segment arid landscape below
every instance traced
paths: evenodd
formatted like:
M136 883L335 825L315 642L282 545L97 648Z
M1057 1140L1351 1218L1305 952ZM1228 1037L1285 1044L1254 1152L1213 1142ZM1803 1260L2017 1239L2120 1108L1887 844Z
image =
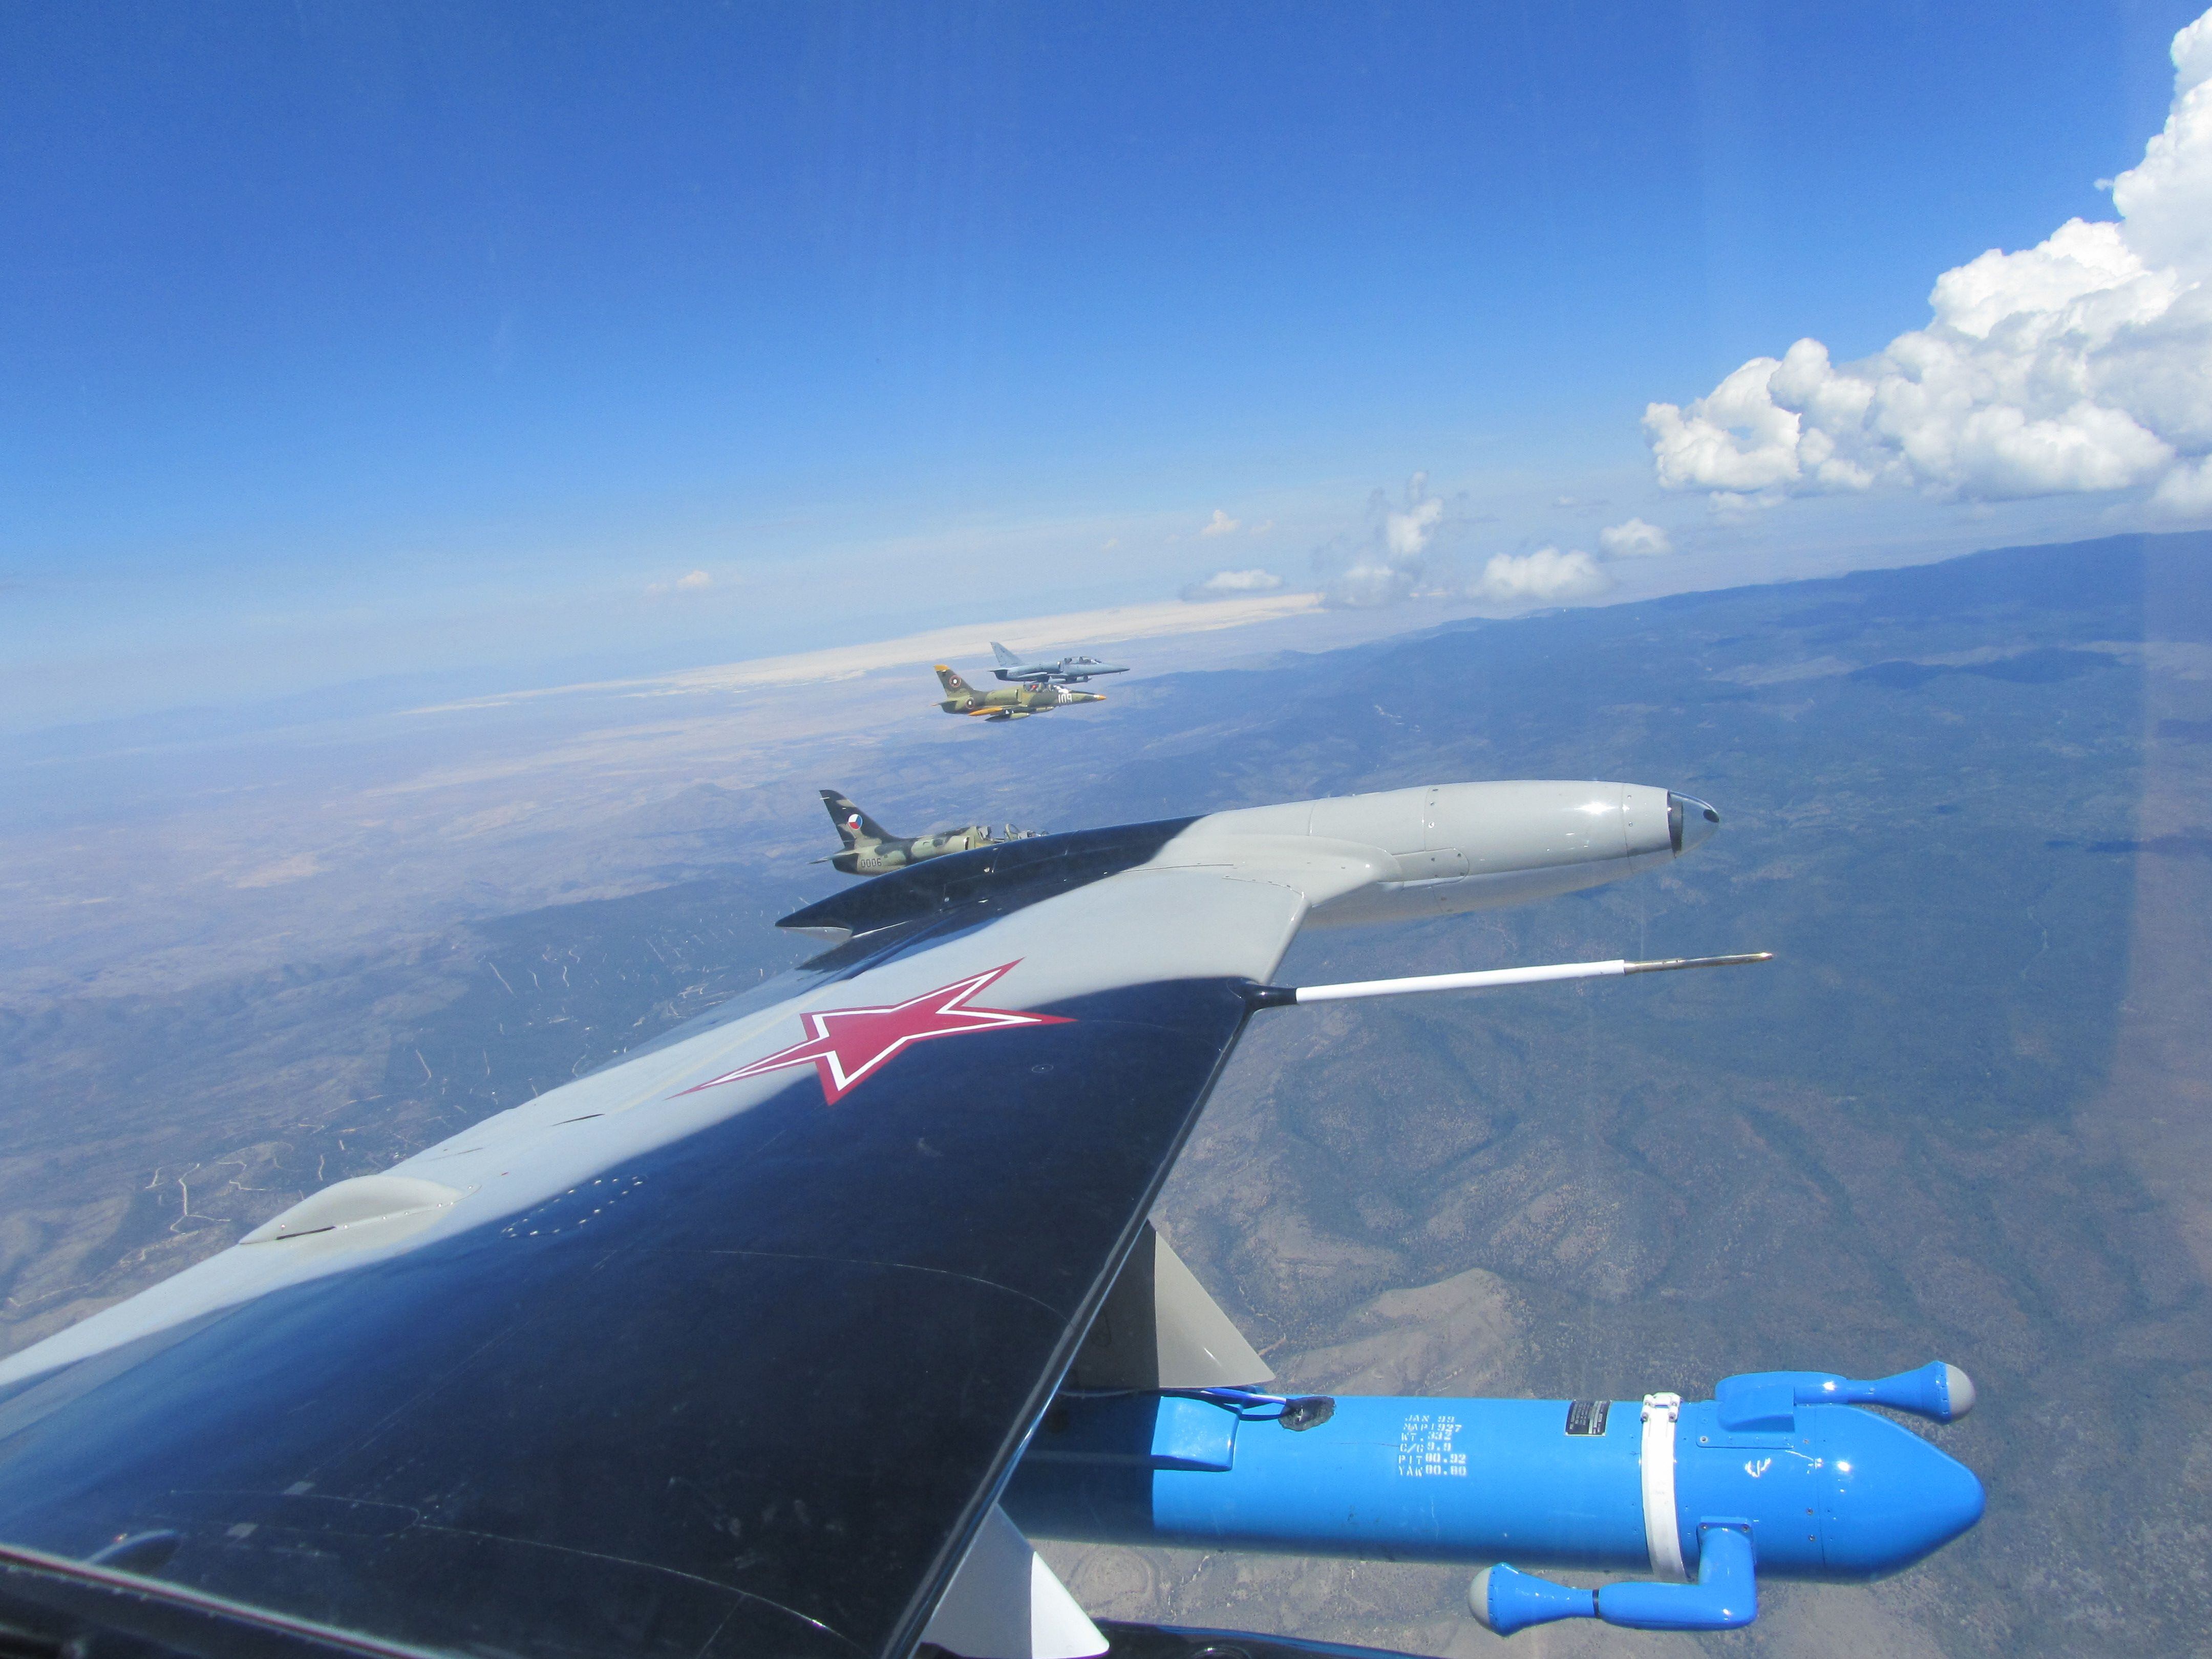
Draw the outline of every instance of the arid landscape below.
M1749 1632L1707 1639L1558 1626L1516 1639L1528 1653L1747 1651L1782 1655L2167 1655L2203 1650L2212 1622L2212 1435L2195 1405L2212 1382L2212 536L2135 538L1400 634L1322 612L1159 643L1103 705L1000 727L939 714L914 665L750 685L632 686L169 734L139 729L18 754L0 890L0 1347L14 1350L222 1246L323 1182L368 1171L605 1060L806 954L775 919L840 885L816 788L838 787L902 833L977 818L1051 830L1421 782L1513 776L1608 777L1683 788L1721 807L1722 833L1666 872L1526 909L1301 939L1281 975L1290 982L1592 957L1773 950L1762 969L1267 1014L1249 1032L1158 1212L1173 1244L1290 1385L1305 1390L1626 1398L1782 1365L1876 1375L1942 1357L1975 1375L1984 1404L1940 1438L1990 1489L1982 1526L1920 1569L1873 1588L1771 1586ZM1467 1570L1051 1546L1047 1553L1094 1613L1461 1656L1493 1648L1463 1609Z

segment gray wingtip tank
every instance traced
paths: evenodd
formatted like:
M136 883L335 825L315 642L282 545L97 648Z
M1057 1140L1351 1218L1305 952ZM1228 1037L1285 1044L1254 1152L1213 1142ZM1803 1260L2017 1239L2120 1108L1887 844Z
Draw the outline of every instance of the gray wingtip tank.
M1670 863L1716 830L1719 815L1698 799L1660 787L1569 781L1512 780L1463 782L1235 809L1170 823L1073 831L1044 838L1017 862L972 858L908 874L868 894L844 894L802 910L779 925L856 933L935 910L947 883L968 894L1024 882L1033 866L1059 869L1048 855L1060 848L1090 858L1108 846L1144 847L1133 861L1160 868L1241 866L1266 869L1304 895L1304 928L1395 923L1513 905L1583 890ZM1607 964L1616 973L1652 974L1668 962Z

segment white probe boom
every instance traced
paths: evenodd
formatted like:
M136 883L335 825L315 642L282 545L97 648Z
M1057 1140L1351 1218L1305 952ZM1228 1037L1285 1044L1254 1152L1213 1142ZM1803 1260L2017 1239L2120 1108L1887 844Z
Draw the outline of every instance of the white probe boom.
M1255 1006L1267 1007L1454 990L1474 990L1661 971L1749 964L1772 960L1771 951L1701 957L1635 961L1621 960L1556 964L1303 987L1264 986L1254 992Z

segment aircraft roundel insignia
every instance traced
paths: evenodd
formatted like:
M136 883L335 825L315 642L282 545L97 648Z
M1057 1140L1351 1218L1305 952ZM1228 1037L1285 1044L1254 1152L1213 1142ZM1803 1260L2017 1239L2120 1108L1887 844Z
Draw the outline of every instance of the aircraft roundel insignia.
M983 1031L1076 1022L1064 1017L973 1006L971 1000L1019 964L1018 960L890 1005L811 1012L800 1015L803 1041L678 1092L687 1094L790 1067L812 1064L817 1070L827 1104L834 1104L908 1048L923 1042Z

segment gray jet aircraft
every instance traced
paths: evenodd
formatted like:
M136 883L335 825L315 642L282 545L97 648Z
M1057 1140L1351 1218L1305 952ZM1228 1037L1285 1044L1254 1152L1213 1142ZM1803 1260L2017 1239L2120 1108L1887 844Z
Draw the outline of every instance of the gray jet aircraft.
M1126 666L1109 664L1086 655L1068 656L1052 661L1025 661L999 641L990 642L999 666L994 671L998 680L1039 684L1082 684L1094 677L1129 672Z

